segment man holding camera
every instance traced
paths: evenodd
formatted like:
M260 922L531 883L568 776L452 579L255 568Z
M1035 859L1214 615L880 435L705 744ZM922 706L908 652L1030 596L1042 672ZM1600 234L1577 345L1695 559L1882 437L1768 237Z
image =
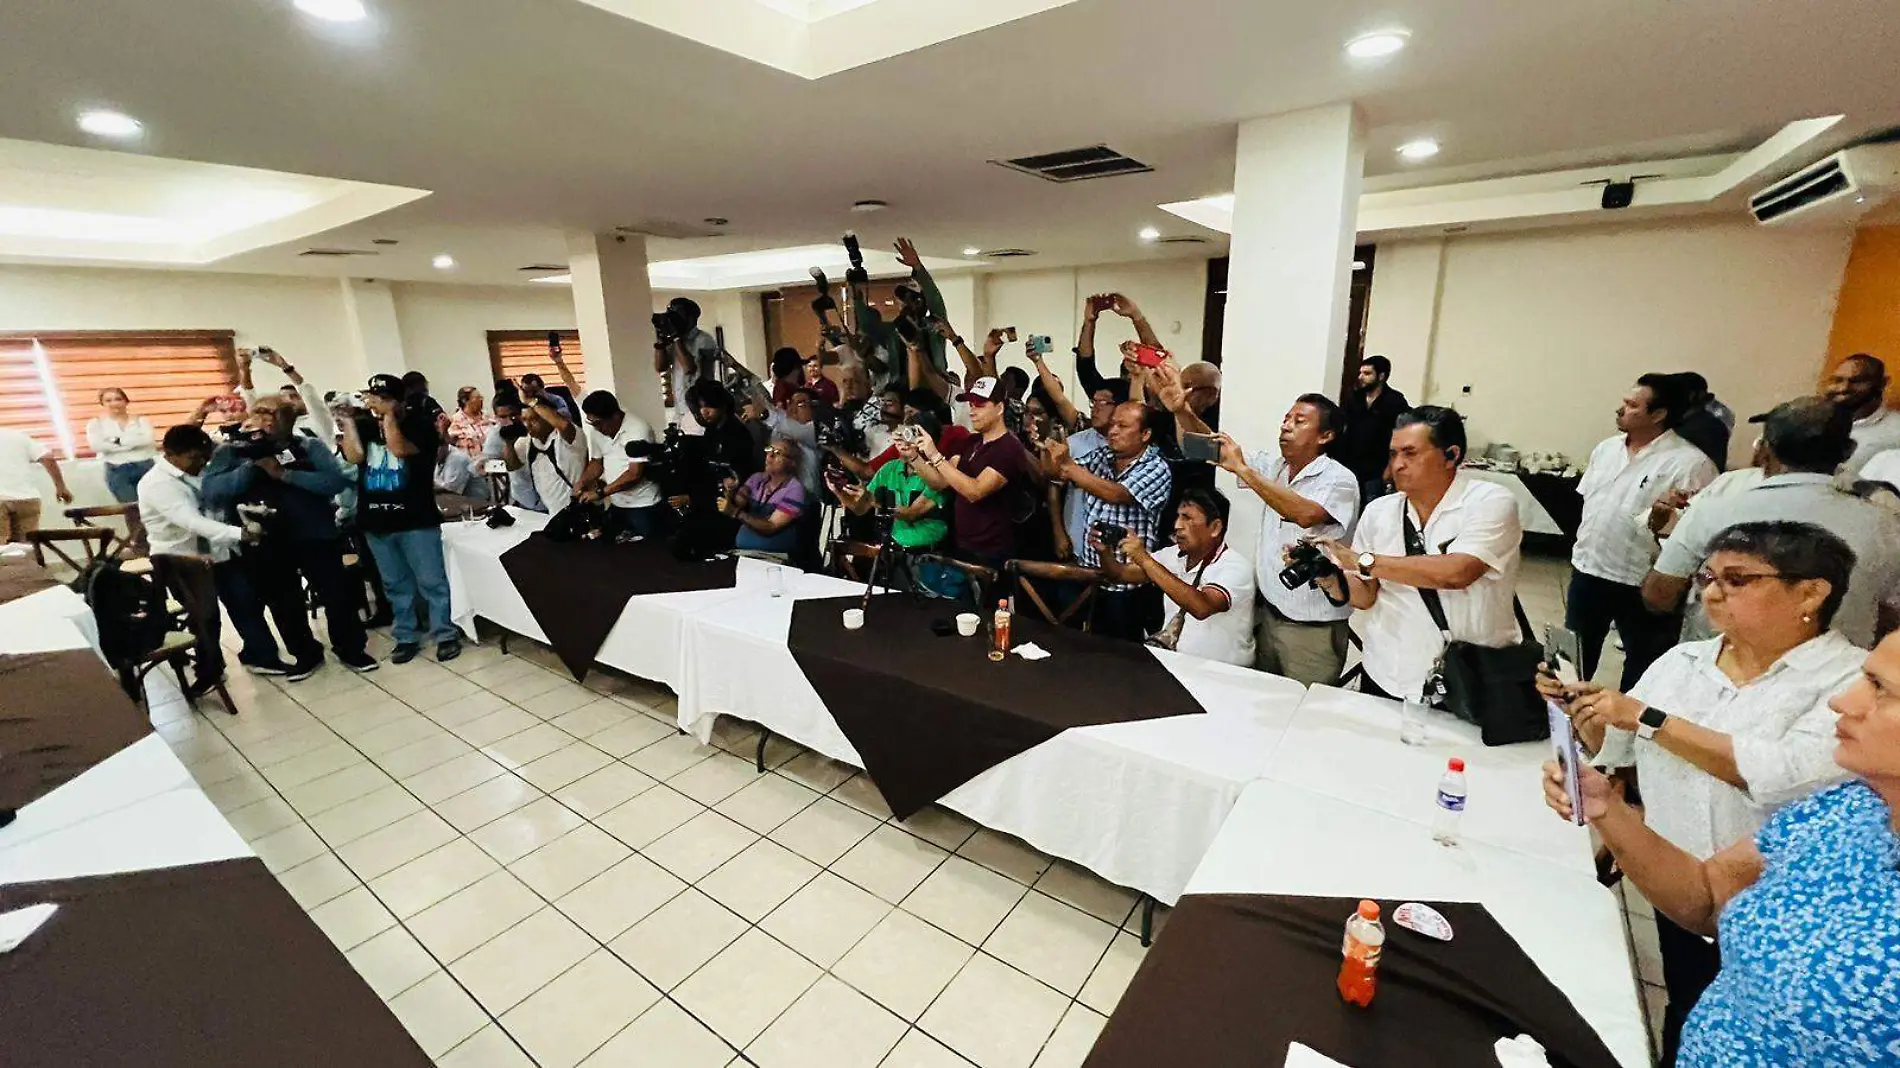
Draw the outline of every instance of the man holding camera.
M583 479L587 458L578 426L568 420L552 394L544 394L522 414L520 423L514 430L505 433L501 448L501 458L510 470L511 480L518 475L525 477L530 487L529 491L543 512L556 513L567 507L574 497L574 486Z
M1151 410L1133 400L1117 407L1112 416L1104 445L1085 455L1074 457L1067 442L1050 439L1043 445L1049 471L1089 497L1085 519L1091 533L1078 548L1078 564L1085 568L1099 568L1131 536L1152 547L1157 541L1161 514L1170 499L1174 481L1168 465L1152 442ZM1159 625L1158 600L1138 583L1123 582L1104 585L1099 593L1094 625L1095 632L1138 641Z
M978 378L959 398L970 406L973 435L965 440L959 453L947 457L937 443L925 438L899 444L899 451L911 446L921 453L925 464L916 470L932 488L952 494L952 539L958 557L996 570L1017 554L1016 520L1029 504L1027 489L1035 462L1017 436L1009 430L1004 420L1001 385L996 378Z
M650 539L666 535L669 525L669 512L658 483L645 477L645 462L628 454L630 444L644 456L654 442L653 430L639 417L622 409L613 393L601 389L588 394L582 403L588 458L575 496L583 502L606 501L610 529L615 536L632 535Z
M344 427L343 447L346 459L359 466L358 524L365 535L394 612L392 663L404 664L419 656L423 635L418 611L426 602L428 633L435 640L437 661L450 661L462 653L460 633L452 619L440 526L441 515L433 494L434 457L440 442L435 419L426 409L408 407L405 382L385 373L370 378L364 400L373 418Z
M272 348L261 346L255 349L241 349L237 351L238 393L248 407L255 404L258 398L252 375L254 361L261 361L278 369L288 380L288 384L279 389L278 394L296 413L295 430L316 437L328 445L336 441L337 428L327 405L317 389L306 381L294 366Z
M1124 583L1153 584L1168 600L1167 621L1148 641L1182 653L1249 668L1254 663L1254 568L1242 554L1230 550L1225 541L1230 502L1220 491L1196 487L1183 491L1177 509L1171 546L1154 553L1140 536L1131 532L1117 547L1127 562L1106 558L1101 566L1104 574Z
M908 238L899 238L895 245L898 260L911 270L914 286L898 286L894 295L900 311L888 324L871 304L861 268L856 268L847 276L851 286L855 321L866 345L881 349L896 381L912 387L919 384L908 372L906 356L909 345L919 346L939 376L947 369L946 340L931 325L933 321L945 319L947 314L941 291L925 266L919 253ZM855 248L855 237L847 240L847 248Z
M324 663L324 648L311 633L302 584L307 581L323 606L331 648L341 662L356 672L374 670L378 663L365 652L366 636L342 562L342 542L336 523L336 497L349 483L330 447L318 438L296 432L297 412L278 395L260 396L229 442L217 449L203 473L202 493L208 513L235 518L241 508L262 516L263 538L243 552L240 569L219 569L219 591L245 644L239 658L254 674L283 675L294 682L308 677ZM285 664L263 615L267 609L292 661ZM434 464L425 457L425 491Z
M1260 450L1248 455L1229 435L1220 435L1220 465L1260 498L1266 507L1254 556L1255 578L1264 603L1257 615L1257 668L1309 685L1331 685L1338 680L1344 667L1351 605L1343 601L1336 603L1299 571L1288 569L1290 549L1303 541L1347 539L1359 513L1359 483L1352 471L1327 454L1342 432L1343 414L1335 402L1319 393L1300 395L1283 418L1277 455ZM1281 577L1284 571L1300 582L1291 589Z
M1394 699L1420 696L1447 641L1426 601L1428 595L1439 603L1451 639L1494 648L1511 645L1521 637L1513 608L1522 534L1515 498L1504 488L1460 472L1467 444L1462 417L1453 409L1423 405L1398 416L1390 448L1390 470L1396 491L1366 505L1350 548L1336 539L1319 542L1340 571L1320 580L1336 601L1348 599L1356 612L1351 622L1362 650L1360 691Z
M517 450L511 447L522 440L528 433L523 421L523 398L514 393L498 391L490 405L497 422L487 433L480 456L484 468L492 461L502 461L508 472L508 503L526 510L544 512L549 511L536 490L532 473ZM557 401L558 397L548 395L551 401Z
M716 338L697 327L702 311L695 301L685 297L675 297L670 301L666 311L653 315L656 336L654 362L656 372L668 376L669 388L668 405L675 409L675 421L684 433L697 435L703 432L696 420L678 418L679 410L686 405L688 390L700 380L718 378L718 344Z

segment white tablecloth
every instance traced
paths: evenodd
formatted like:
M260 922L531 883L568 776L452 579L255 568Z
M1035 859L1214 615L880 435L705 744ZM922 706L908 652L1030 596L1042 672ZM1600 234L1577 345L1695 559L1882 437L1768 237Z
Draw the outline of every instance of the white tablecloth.
M1269 894L1375 898L1388 908L1408 899L1480 902L1596 1030L1612 1053L1628 1068L1648 1068L1649 1043L1617 898L1588 874L1469 838L1454 849L1441 846L1431 838L1429 797L1415 820L1327 797L1284 782L1269 780L1249 785L1187 887L1188 893ZM1512 794L1510 804L1536 808L1548 822L1562 826L1536 798Z
M1555 520L1516 474L1468 467L1466 471L1473 477L1504 487L1512 493L1517 503L1521 525L1524 532L1562 537L1564 533Z
M1150 650L1208 710L1206 714L1071 729L983 773L944 797L940 803L985 826L1015 835L1049 854L1072 861L1119 885L1142 890L1162 902L1173 902L1247 783L1259 777L1303 694L1302 686L1287 679L1158 650ZM686 622L688 658L692 666L679 702L681 726L705 740L720 713L760 723L773 733L857 768L864 764L799 668L787 647L791 601L749 597L699 609ZM816 585L798 589L797 596L836 596ZM875 606L864 634L875 642Z
M839 585L825 587L831 596L853 585L821 576L805 576L795 569L741 557L734 588L633 596L595 656L597 662L681 691L683 684L682 620L699 609L730 601L750 591L764 599L775 570L788 589L814 579ZM475 618L483 617L511 632L545 642L546 637L501 565L500 556L548 523L548 515L510 508L518 522L507 528L491 529L481 523L444 523L445 558L451 587L451 617L471 640L476 640ZM571 581L586 582L586 575L576 572Z

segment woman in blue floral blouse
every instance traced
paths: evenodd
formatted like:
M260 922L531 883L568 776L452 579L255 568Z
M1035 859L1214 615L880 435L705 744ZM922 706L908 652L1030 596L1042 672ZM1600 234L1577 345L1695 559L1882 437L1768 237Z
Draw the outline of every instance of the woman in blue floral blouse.
M1621 869L1659 910L1686 928L1719 937L1722 970L1687 1020L1676 1064L1681 1068L1821 1068L1900 1065L1900 807L1900 634L1881 642L1867 660L1862 679L1830 703L1838 718L1835 761L1855 779L1781 808L1753 840L1745 840L1701 862L1646 827L1640 814L1614 794L1606 778L1587 768L1583 775L1583 813L1615 855ZM1567 819L1572 811L1556 764L1546 766L1546 800Z

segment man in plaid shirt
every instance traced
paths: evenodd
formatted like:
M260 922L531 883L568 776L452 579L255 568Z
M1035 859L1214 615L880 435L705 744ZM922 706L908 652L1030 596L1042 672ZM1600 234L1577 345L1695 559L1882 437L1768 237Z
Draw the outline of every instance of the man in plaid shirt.
M1077 547L1078 564L1085 568L1099 568L1104 549L1097 531L1100 525L1120 526L1152 548L1157 544L1159 520L1172 491L1172 474L1160 452L1152 444L1151 411L1144 404L1130 401L1117 406L1107 432L1105 445L1080 457L1070 457L1065 443L1051 443L1051 464L1058 476L1072 483L1076 490L1088 495L1085 519L1090 533L1085 543ZM1160 625L1160 603L1153 586L1118 584L1102 586L1094 619L1094 632L1139 641Z

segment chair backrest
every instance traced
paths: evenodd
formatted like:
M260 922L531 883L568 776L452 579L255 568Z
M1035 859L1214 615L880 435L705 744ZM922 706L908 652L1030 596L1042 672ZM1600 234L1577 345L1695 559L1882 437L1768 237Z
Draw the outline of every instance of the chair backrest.
M974 600L978 607L994 605L1001 577L995 569L932 553L913 553L911 557L914 563L927 563L961 572L968 580L974 595Z
M1022 560L1011 560L1006 563L1006 570L1015 578L1017 589L1046 622L1059 626L1067 626L1079 617L1081 630L1091 630L1094 605L1104 576L1099 570L1064 564ZM1052 608L1039 584L1070 583L1081 584L1080 592L1058 613Z
M118 670L137 662L162 644L171 627L160 586L149 578L123 570L114 557L100 557L89 567L74 586L82 592L95 617L99 633L100 651L110 665Z
M25 535L27 541L34 546L36 561L45 567L45 550L51 549L54 555L76 571L83 573L89 570L95 562L110 555L110 547L116 533L108 528L84 526L71 528L38 530ZM77 545L83 552L84 560L75 559L67 550L66 545Z
M64 510L63 515L74 522L78 527L90 526L93 519L123 517L136 510L136 503L122 502L108 505L73 507Z
M865 582L880 551L880 547L866 542L839 539L829 542L827 549L830 560L830 571L839 577L855 582Z

